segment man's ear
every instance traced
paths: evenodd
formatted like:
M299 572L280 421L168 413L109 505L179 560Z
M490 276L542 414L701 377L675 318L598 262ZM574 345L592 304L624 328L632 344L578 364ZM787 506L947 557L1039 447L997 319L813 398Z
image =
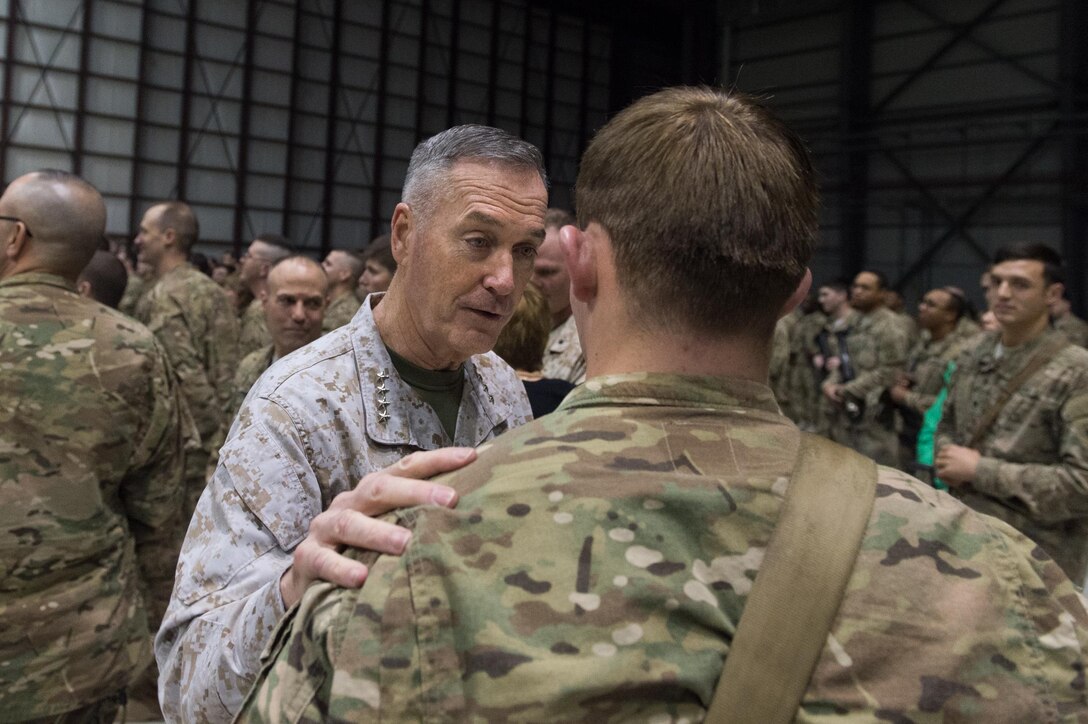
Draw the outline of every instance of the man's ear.
M390 241L392 254L398 265L402 264L410 244L410 237L415 227L415 220L413 211L407 203L399 202L395 208L390 227Z
M598 283L597 274L597 253L586 232L568 224L560 229L560 243L570 280L572 298L587 304L596 296Z
M1054 282L1047 287L1045 291L1045 298L1048 306L1052 306L1064 296L1065 286L1062 282Z
M89 298L93 298L92 287L89 281L85 280L78 280L76 286L76 290L82 297Z
M165 246L169 247L176 250L177 248L177 233L175 229L171 227L162 230L162 235L165 241Z
M17 261L27 251L27 236L25 226L20 230L19 224L13 225L13 232L10 238L3 242L3 255L13 262Z
M796 308L805 298L810 290L812 282L812 274L810 269L806 268L805 273L798 285L790 297L783 306L779 313L778 318L784 317Z

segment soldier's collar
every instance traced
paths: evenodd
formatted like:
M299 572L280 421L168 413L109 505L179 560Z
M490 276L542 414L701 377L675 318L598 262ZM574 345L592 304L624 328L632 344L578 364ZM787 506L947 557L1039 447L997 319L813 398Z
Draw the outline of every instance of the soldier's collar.
M45 285L59 287L72 292L76 292L75 286L70 281L59 275L43 272L27 272L14 275L4 280L0 281L0 286L5 287L9 287L27 285Z

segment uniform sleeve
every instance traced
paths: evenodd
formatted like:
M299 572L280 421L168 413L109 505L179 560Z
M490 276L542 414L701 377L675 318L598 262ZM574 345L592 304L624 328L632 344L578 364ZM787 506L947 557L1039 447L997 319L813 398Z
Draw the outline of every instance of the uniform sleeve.
M284 611L278 581L291 562L291 552L307 533L309 521L321 511L322 503L317 481L304 455L304 447L295 425L281 406L257 396L242 410L232 436L223 447L220 463L193 516L179 560L173 598L154 647L160 670L159 697L167 721L230 721L257 673L260 654Z
M1088 516L1088 385L1082 380L1072 385L1073 394L1060 409L1060 424L1059 462L1051 464L1009 462L993 457L983 456L980 460L972 486L978 491L997 498L1014 499L1027 508L1033 518L1043 523L1052 523Z
M886 323L873 330L876 343L877 364L868 370L859 372L853 380L844 385L844 392L859 399L864 399L874 392L885 389L894 382L897 371L905 366L910 341L904 332L895 323Z
M205 342L209 383L214 389L220 410L230 405L234 397L234 377L241 359L239 342L240 332L239 322L228 301L220 290L216 290L220 295L213 301L209 300L210 309L208 313L210 324L208 338Z
M218 427L225 400L221 401L204 368L198 346L202 341L194 338L183 308L177 300L167 294L158 294L149 306L147 325L160 341L176 374L190 411L202 437L209 439Z

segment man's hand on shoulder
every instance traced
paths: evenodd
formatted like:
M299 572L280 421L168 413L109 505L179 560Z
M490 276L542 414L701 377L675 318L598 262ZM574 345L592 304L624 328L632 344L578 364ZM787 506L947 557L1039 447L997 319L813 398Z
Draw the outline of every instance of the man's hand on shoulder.
M456 491L447 486L426 482L427 478L458 469L475 460L477 452L470 448L444 448L437 450L412 453L391 466L364 476L355 488L335 496L329 508L311 520L308 536L294 550L292 566L280 578L280 592L286 609L292 607L312 581L323 580L350 588L360 588L369 573L366 565L346 557L338 550L344 545L396 555L403 553L411 534L407 529L373 518L394 509L424 504L454 507L457 499Z

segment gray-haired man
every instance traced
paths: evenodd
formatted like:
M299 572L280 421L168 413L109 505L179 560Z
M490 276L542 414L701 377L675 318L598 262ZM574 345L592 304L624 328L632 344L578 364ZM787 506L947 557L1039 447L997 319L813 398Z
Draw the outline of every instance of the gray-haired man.
M461 448L404 456L453 445L473 447L531 418L523 388L513 371L489 351L531 276L536 249L543 240L547 195L545 174L538 149L495 128L462 125L430 138L415 149L391 224L391 241L399 270L386 295L370 295L352 322L271 367L252 390L222 450L219 466L194 515L179 563L173 599L155 646L161 669L160 698L168 720L230 720L257 672L259 654L278 620L312 580L323 579L350 586L361 586L367 567L337 553L346 544L399 554L408 540L408 530L368 518L398 506L429 502L451 505L456 497L452 489L415 480L466 464L475 454Z

